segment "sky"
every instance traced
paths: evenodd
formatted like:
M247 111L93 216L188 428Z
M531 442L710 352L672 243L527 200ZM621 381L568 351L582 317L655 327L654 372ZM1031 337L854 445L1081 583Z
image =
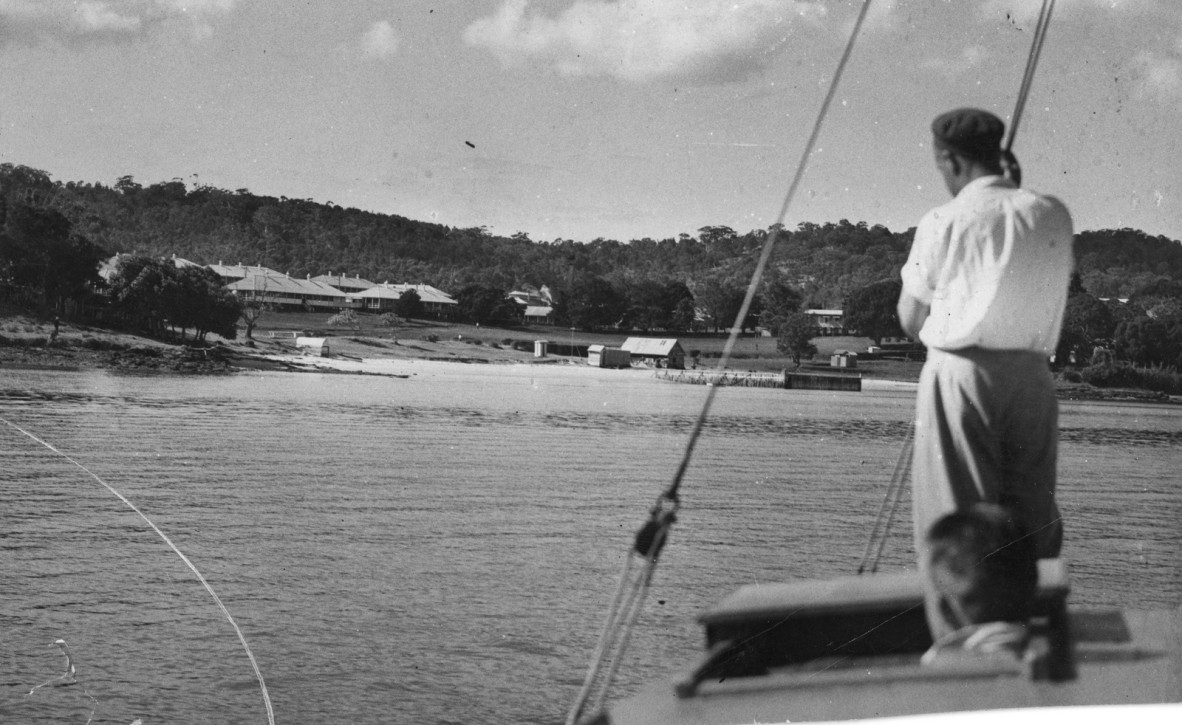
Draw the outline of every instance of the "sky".
M126 174L145 185L169 180L326 202L504 235L526 232L533 240L669 238L719 224L743 232L774 224L859 8L855 0L0 0L0 161L47 170L55 180L112 183ZM929 124L934 115L957 106L983 107L1010 121L1041 0L875 0L785 223L851 220L903 231L948 197L932 163ZM1182 3L1177 0L1058 0L1015 145L1027 187L1063 198L1080 230L1129 227L1182 240Z

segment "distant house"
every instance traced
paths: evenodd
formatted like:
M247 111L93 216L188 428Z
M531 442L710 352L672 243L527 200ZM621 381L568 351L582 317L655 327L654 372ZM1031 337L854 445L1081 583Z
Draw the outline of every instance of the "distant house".
M349 277L345 275L337 275L331 272L326 275L319 275L311 278L312 281L324 283L350 295L358 293L368 289L374 287L375 283L357 276L353 277Z
M639 360L650 366L674 369L684 369L686 352L677 339L665 338L654 338L630 337L621 345L622 349L628 351L634 361Z
M844 324L844 314L843 310L837 309L808 309L804 313L812 317L819 330L822 335L843 335L847 333Z
M227 289L243 300L258 300L282 309L294 310L299 309L318 311L335 311L348 307L354 307L355 303L343 292L329 285L307 279L299 279L276 273L270 274L255 274L226 285Z
M101 262L97 272L99 277L105 282L109 283L117 272L120 258L127 255L122 255L117 253L108 259Z
M418 295L426 311L437 317L450 317L459 304L447 294L429 285L390 284L385 282L350 296L358 301L364 309L372 311L387 311L393 309L397 300L407 291L414 290Z
M524 289L510 291L507 296L519 305L523 310L523 319L525 323L544 324L553 324L553 302L551 294L548 288L544 286L539 290L526 285Z
M553 308L550 306L526 305L523 318L525 323L542 324L551 324L553 320Z

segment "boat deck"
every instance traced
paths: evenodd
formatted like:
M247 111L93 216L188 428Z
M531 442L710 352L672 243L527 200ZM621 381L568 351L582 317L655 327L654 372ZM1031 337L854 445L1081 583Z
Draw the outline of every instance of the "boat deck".
M1051 667L1033 668L1012 658L971 658L938 668L921 666L919 658L930 642L916 596L918 583L904 574L740 589L702 616L710 651L695 671L675 681L656 683L610 708L610 725L717 725L723 723L797 723L1002 709L1182 702L1182 610L1066 609L1066 571L1059 561L1040 562L1043 642ZM851 627L863 634L851 640L846 637ZM1054 661L1063 655L1069 659L1065 668Z

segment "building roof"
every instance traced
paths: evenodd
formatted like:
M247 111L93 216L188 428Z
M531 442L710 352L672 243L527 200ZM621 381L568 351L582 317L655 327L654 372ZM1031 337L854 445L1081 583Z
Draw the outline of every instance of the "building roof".
M336 288L323 283L308 279L300 279L274 273L267 275L256 274L226 285L227 289L239 291L253 291L276 295L280 294L310 296L321 296L345 298L346 294Z
M552 306L553 300L549 288L543 285L540 289L527 285L520 289L511 291L507 293L507 297L513 299L520 304L531 306Z
M236 278L241 279L256 275L286 276L282 273L260 265L244 265L240 263L236 265L224 265L220 261L216 264L211 264L206 266L223 278Z
M668 356L676 350L685 354L676 338L656 338L628 337L621 346L622 349L627 350L635 355Z
M375 286L375 283L357 276L351 277L344 275L335 275L330 272L328 275L319 275L311 278L312 281L321 282L345 291L349 292L366 290Z
M101 261L98 270L98 276L109 283L118 269L118 262L121 255L117 253L108 259Z
M805 311L806 314L815 315L842 316L844 311L840 309L810 309Z
M370 288L352 296L361 298L399 299L404 292L413 289L419 296L421 301L426 304L446 304L453 305L458 303L445 293L429 285L390 284L384 283Z

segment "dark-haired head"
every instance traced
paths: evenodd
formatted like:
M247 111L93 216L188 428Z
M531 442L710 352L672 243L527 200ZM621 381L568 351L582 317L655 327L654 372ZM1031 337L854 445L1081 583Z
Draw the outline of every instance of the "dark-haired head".
M979 503L943 517L928 532L930 582L962 626L993 621L1021 622L1029 618L1037 583L1037 564L1033 542L1008 510L998 505Z

